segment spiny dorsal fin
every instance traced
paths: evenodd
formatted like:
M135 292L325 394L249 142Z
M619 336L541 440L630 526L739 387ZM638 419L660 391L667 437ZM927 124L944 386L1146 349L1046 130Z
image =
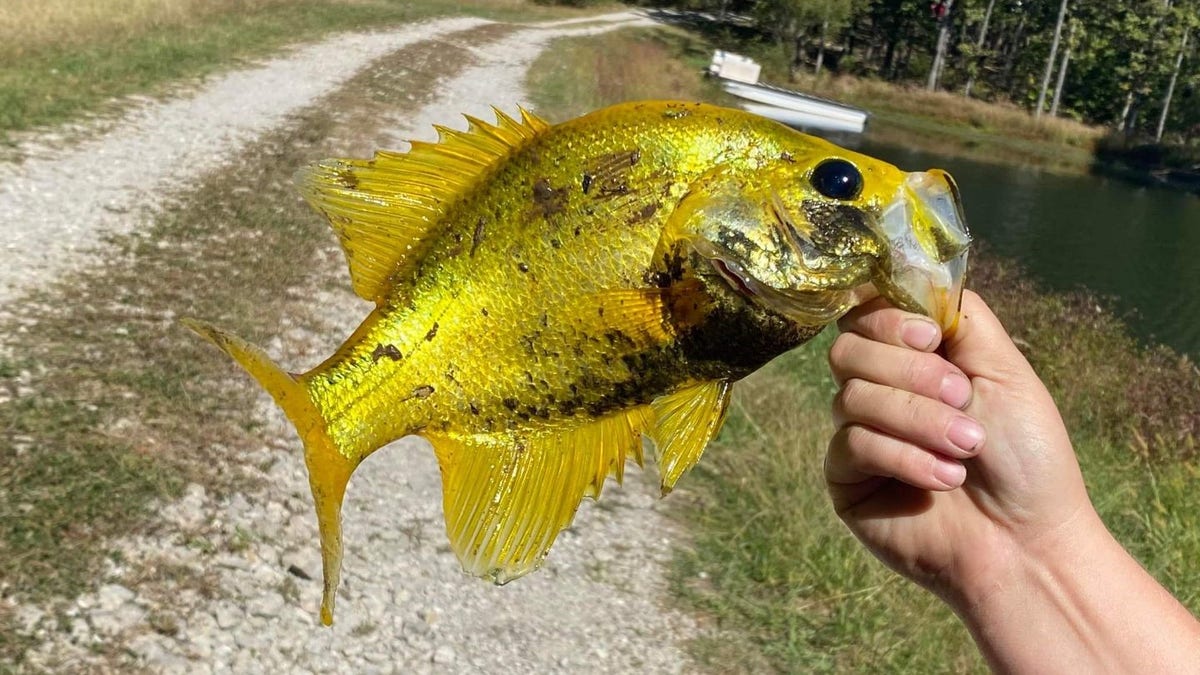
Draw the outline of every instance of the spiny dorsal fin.
M656 424L650 435L656 445L663 494L668 493L680 477L698 461L706 445L720 431L730 399L731 383L727 380L716 380L697 383L655 400L651 404Z
M522 108L520 122L493 107L497 120L494 125L466 115L468 131L458 131L437 125L439 143L413 142L409 153L380 151L370 160L328 159L301 169L296 178L301 193L313 207L328 218L345 251L355 292L365 299L378 302L410 265L424 253L425 244L436 236L445 213L493 167L548 128L549 124Z
M546 428L518 434L486 434L463 436L429 436L438 457L442 475L446 524L451 545L466 572L503 584L536 569L562 529L568 527L583 496L597 497L607 476L614 473L620 481L627 455L641 459L641 434L653 424L648 405L615 413L573 428Z

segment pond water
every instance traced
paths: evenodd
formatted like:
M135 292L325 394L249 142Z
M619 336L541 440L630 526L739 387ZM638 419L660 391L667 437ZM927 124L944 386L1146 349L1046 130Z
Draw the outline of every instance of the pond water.
M1114 299L1115 308L1140 339L1164 343L1200 360L1200 198L1181 192L1141 187L1114 179L1091 176L1062 176L1032 169L976 162L875 143L854 136L831 139L849 148L884 159L908 170L943 167L953 175L961 189L966 217L973 235L987 243L992 251L1020 262L1046 288L1067 291L1081 286Z

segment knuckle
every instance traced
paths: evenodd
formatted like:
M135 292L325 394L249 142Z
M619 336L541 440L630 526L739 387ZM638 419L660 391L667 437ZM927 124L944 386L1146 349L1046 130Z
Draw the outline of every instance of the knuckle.
M843 386L835 398L836 408L845 413L851 413L856 410L861 409L865 399L869 398L869 394L872 387L868 382L857 378L850 378Z
M944 361L935 355L927 354L913 354L905 360L902 370L902 376L904 380L904 388L912 392L936 396L940 388L940 384L945 374Z

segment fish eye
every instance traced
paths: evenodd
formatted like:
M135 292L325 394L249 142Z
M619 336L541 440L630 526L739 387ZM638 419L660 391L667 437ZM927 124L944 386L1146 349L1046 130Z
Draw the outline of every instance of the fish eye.
M863 185L863 178L861 172L849 161L842 159L830 159L822 162L815 167L809 180L819 193L828 198L840 200L850 200L856 198L861 192Z

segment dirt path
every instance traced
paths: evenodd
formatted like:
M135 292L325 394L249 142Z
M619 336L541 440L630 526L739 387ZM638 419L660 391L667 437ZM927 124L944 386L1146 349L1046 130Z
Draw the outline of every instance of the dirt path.
M270 437L268 445L245 462L264 467L264 490L217 501L194 484L179 502L164 506L157 534L117 542L122 556L94 591L74 600L67 630L54 630L40 608L21 607L18 619L45 641L31 656L31 665L56 670L102 670L142 666L153 672L680 672L688 669L680 644L699 630L690 617L665 608L662 567L679 535L661 514L652 480L632 471L624 488L609 487L600 503L585 502L572 528L562 534L542 571L502 588L463 576L444 536L438 470L429 447L409 438L371 456L349 487L345 516L347 549L336 627L321 629L315 620L320 591L316 530L297 439L265 396L259 405ZM308 47L253 71L231 74L187 100L143 108L110 134L70 151L0 170L0 212L41 219L37 228L0 227L6 258L30 262L19 269L0 267L0 302L30 280L44 279L79 260L73 252L114 228L138 226L119 212L155 206L155 194L223 164L237 147L380 56L421 41L449 37L485 23L474 19L447 19L388 33L350 36ZM394 139L433 137L432 123L457 123L463 111L486 118L490 103L512 111L525 97L523 75L548 41L650 22L636 15L623 14L520 28L469 47L476 63L448 80L423 79L425 106L386 135ZM319 333L308 335L314 358L340 341L365 311L348 293L312 290L316 305L342 308ZM149 570L177 569L209 580L205 589L166 587ZM207 550L190 545L189 534L207 528L238 544ZM265 88L269 104L256 106Z

